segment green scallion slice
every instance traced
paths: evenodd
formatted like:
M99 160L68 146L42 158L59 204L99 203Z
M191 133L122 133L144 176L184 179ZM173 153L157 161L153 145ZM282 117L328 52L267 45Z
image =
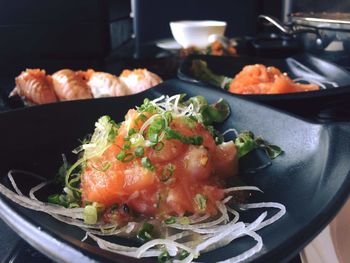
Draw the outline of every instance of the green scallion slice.
M137 235L137 238L141 240L142 242L146 242L152 239L152 234L154 227L152 224L148 223L144 223L140 230L139 231Z
M152 146L153 149L158 152L162 150L164 147L164 143L162 142L158 142L156 145Z
M154 167L151 162L149 158L147 157L143 157L141 160L141 162L142 166L150 170L154 170Z
M199 209L199 210L204 211L206 208L207 201L206 197L200 194L196 194L195 198L195 202L197 205Z
M144 154L144 147L140 146L136 147L136 148L134 153L136 157L142 157Z
M172 224L176 223L176 217L174 216L172 216L164 220L164 223L167 224Z
M168 181L173 175L175 168L176 167L172 164L169 164L165 166L162 171L162 174L160 178L161 181L164 182Z
M96 224L97 222L98 215L97 212L97 208L95 206L91 205L86 205L88 206L85 206L83 214L84 222L86 224Z

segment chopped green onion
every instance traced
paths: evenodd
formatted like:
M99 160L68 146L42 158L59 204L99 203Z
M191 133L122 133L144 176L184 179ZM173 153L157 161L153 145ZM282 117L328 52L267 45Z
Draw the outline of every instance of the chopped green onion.
M102 171L105 172L111 167L111 163L110 162L107 162L103 163L102 167Z
M179 255L179 259L182 260L183 260L189 256L189 252L183 249L183 250L180 251Z
M171 123L171 122L173 118L172 113L169 111L168 111L164 113L163 116L166 120L168 124Z
M141 240L142 242L146 242L152 239L152 234L154 227L152 224L148 223L144 223L140 230L139 231L137 235L137 238Z
M189 225L190 223L190 221L188 217L184 216L184 217L179 218L179 223L183 225Z
M134 154L135 154L136 157L142 157L144 154L144 147L140 146L138 146L135 150Z
M191 97L188 101L194 105L197 109L199 109L203 106L207 106L208 104L207 100L202 96L198 95L198 96Z
M163 168L162 174L160 178L161 181L164 182L168 181L173 175L174 169L175 171L175 166L173 164L169 164Z
M176 223L176 217L174 216L172 216L164 220L165 224L172 224Z
M121 161L125 158L126 154L125 151L122 151L116 155L116 159L120 161Z
M141 160L141 162L142 166L152 171L154 170L154 167L151 162L149 158L147 157L143 157Z
M235 145L237 146L238 154L239 159L253 150L257 147L257 145L254 139L254 135L253 133L249 131L245 131L245 132L240 133L236 139L235 140Z
M152 146L153 149L158 152L162 150L164 147L164 143L162 142L158 142L156 145Z
M206 197L200 194L196 194L195 198L195 202L197 205L199 209L199 210L204 211L206 208L207 201Z
M279 146L270 144L265 141L262 137L257 137L255 141L258 146L259 147L265 150L266 154L268 155L270 159L273 159L277 157L284 152L282 150Z
M280 147L270 144L261 137L259 137L255 139L253 133L249 131L245 131L245 132L240 133L236 139L235 140L235 144L238 150L238 156L239 158L247 154L251 151L257 148L260 148L264 150L270 159L273 159L277 157L284 152L283 151Z
M201 120L205 125L209 125L215 122L218 123L222 122L228 117L230 113L230 109L228 103L222 99L219 100L219 101L214 104L210 105L203 106L200 111L201 115Z
M134 158L134 157L132 153L127 153L123 160L121 161L125 163L132 161Z
M111 211L114 211L118 209L119 207L120 206L116 203L117 204L113 204L110 208Z
M158 256L158 261L159 263L163 263L167 262L170 258L170 256L167 250L165 250L161 252Z
M131 153L125 153L125 151L121 151L118 155L117 153L116 159L120 161L125 163L128 162L132 161L134 158L133 154Z
M150 125L150 128L155 131L161 131L165 126L165 119L164 121L163 117L158 117L154 119Z
M75 203L70 203L68 206L68 208L78 208L81 206L79 204Z
M125 150L132 148L131 147L131 142L129 141L127 141L123 144L122 149Z
M142 114L141 113L138 117L138 119L144 122L148 119L146 115Z
M139 133L135 133L137 134L133 134L130 138L130 141L131 145L135 147L136 146L141 145L144 141L144 137Z
M152 133L148 135L148 138L151 143L156 144L158 143L159 135L156 133Z
M181 119L182 123L184 123L188 128L192 129L196 127L197 122L193 119L190 117L186 116L182 116Z
M181 142L185 144L200 145L203 143L203 137L198 135L190 136L185 136L183 135L179 132L168 127L168 128L165 129L166 138L167 140L174 139L180 140Z
M94 163L91 164L92 168L96 170L97 171L101 172L105 172L110 168L112 164L109 162L107 161L103 163L102 164L99 168L97 165L96 167ZM73 178L70 182L71 185L73 180L74 180ZM79 177L79 181L80 183L80 179Z
M86 224L96 224L97 222L97 208L95 206L91 205L86 205L88 206L85 206L83 214L84 222Z
M147 98L145 98L143 103L140 107L136 107L138 112L148 112L154 114L158 112L158 108L152 104L150 100Z
M128 131L128 136L130 137L132 135L137 133L136 129L132 128Z
M224 142L224 138L221 133L216 130L213 126L206 126L206 128L210 133L214 139L214 140L216 144L217 145L222 144Z
M54 204L59 204L59 206L61 202L60 201L60 195L58 194L55 194L48 196L48 202Z

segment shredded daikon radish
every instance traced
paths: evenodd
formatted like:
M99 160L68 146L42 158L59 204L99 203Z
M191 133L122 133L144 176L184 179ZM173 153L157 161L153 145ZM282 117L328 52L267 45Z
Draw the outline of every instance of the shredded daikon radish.
M51 181L45 181L47 182L43 182L36 186L30 189L29 193L29 197L34 200L39 200L35 197L34 193L46 186L51 183L53 182Z
M30 198L24 196L20 190L16 193L10 190L0 183L0 192L13 201L25 207L35 210L41 211L49 214L58 220L78 227L86 231L86 236L81 240L85 240L87 236L93 239L97 243L100 248L116 253L138 258L143 257L158 257L165 251L174 258L174 262L189 262L198 257L200 252L206 252L227 245L236 239L243 236L249 236L256 240L257 244L241 254L223 261L221 263L233 263L240 262L250 257L261 250L263 244L262 238L255 232L271 224L282 217L286 212L285 206L281 204L273 202L247 204L239 205L240 209L244 210L262 208L268 209L273 208L280 209L277 213L267 219L267 211L262 212L262 214L251 223L246 223L239 221L239 213L235 210L228 206L228 201L233 197L227 194L237 191L262 191L258 188L254 186L247 186L231 187L224 190L227 195L222 201L216 203L218 209L220 213L217 218L209 221L210 216L206 214L201 216L195 215L188 217L190 225L176 223L162 226L178 232L164 238L158 238L147 242L139 247L130 247L107 241L97 236L111 236L131 233L141 223L131 222L124 226L119 228L112 224L99 223L92 225L83 224L83 208L66 208L56 205L42 202L35 197L34 193L51 182L44 182L30 189ZM188 255L184 260L178 261L177 256L180 250L188 251ZM12 184L17 186L13 178ZM229 214L235 215L230 219ZM188 240L193 237L193 240Z
M260 230L260 229L273 223L279 219L286 213L286 209L284 205L279 203L271 202L268 202L264 203L256 203L241 205L241 208L245 209L260 208L276 208L281 210L275 214L275 215L261 223L258 227L253 230L255 231Z
M224 190L225 193L228 193L238 191L258 191L263 193L263 191L257 187L255 186L240 186L236 187L232 187L225 189Z
M319 86L320 86L321 89L325 89L328 87L324 84L328 84L333 86L334 87L339 87L339 85L335 82L323 80L318 80L311 78L306 79L304 78L296 78L292 80L295 82L302 82L306 83L315 84Z
M8 174L8 177L11 183L11 184L18 195L24 196L23 195L21 191L20 191L12 175L11 170Z

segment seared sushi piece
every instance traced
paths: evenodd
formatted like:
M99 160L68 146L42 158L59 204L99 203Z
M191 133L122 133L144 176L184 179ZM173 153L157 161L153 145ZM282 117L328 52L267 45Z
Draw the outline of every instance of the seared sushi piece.
M162 79L157 75L145 69L137 69L133 70L125 70L121 73L120 78L127 86L129 90L130 94L135 94L141 92L157 85L161 83Z
M91 69L84 72L84 71L79 72L79 74L82 74L86 80L89 87L94 98L106 97L117 96L124 96L129 94L129 90L125 83L121 79L116 76L109 73L103 72L97 72Z
M15 78L16 87L14 89L10 94L10 97L17 95L21 96L24 101L30 104L43 104L56 102L58 100L56 95L53 89L51 77L46 75L45 70L35 69L26 69L25 71L21 72L21 74Z
M54 90L59 100L64 101L68 100L87 99L92 98L91 90L84 79L81 75L76 73L76 72L69 69L63 69L58 71L52 75L53 85Z

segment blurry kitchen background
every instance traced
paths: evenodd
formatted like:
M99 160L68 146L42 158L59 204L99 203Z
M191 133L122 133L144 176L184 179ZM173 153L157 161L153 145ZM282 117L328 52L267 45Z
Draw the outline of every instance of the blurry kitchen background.
M350 12L350 4L348 0L300 0L296 1L268 0L163 0L23 0L6 1L0 0L0 79L1 95L5 97L14 85L14 77L26 68L37 67L44 68L50 73L62 68L83 69L91 67L97 69L104 69L117 74L125 67L147 67L164 77L174 77L176 63L168 65L171 54L162 51L154 45L157 40L171 38L169 22L174 20L191 19L211 19L227 21L228 25L225 36L249 39L279 33L274 26L264 26L258 22L258 14L270 15L284 21L288 21L287 14L291 12L321 12L325 11L340 12ZM1 262L45 262L49 260L33 250L12 231L0 221L0 244Z
M226 35L230 37L256 37L267 31L277 31L273 26L263 26L258 21L258 14L264 14L274 16L281 20L286 20L285 15L291 12L328 11L349 11L349 5L347 1L308 0L304 1L248 0L233 1L223 0L178 0L174 1L152 0L79 0L72 1L64 0L18 0L12 1L0 0L0 75L17 73L25 67L44 65L49 72L65 65L75 68L85 65L99 67L106 60L135 58L139 59L160 56L150 43L160 39L170 38L171 34L168 21L187 19L211 19L227 21L228 25Z

